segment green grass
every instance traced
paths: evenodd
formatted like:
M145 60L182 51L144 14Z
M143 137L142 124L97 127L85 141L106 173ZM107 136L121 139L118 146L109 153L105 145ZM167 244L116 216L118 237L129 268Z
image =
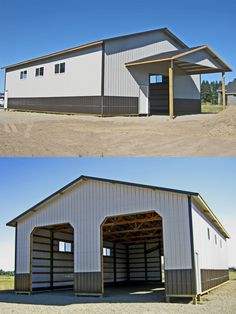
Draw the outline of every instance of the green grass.
M14 289L14 276L10 276L0 275L0 290L9 290Z
M230 271L229 274L229 279L232 280L236 280L236 271Z
M210 103L202 103L201 108L202 112L207 113L217 113L223 110L223 106L221 105L214 105Z

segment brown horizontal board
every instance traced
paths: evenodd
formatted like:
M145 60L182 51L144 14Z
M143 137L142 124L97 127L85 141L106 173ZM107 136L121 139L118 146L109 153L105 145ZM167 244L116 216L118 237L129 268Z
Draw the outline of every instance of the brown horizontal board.
M73 262L73 259L70 260L70 259L54 258L53 260L56 261L60 261Z
M50 242L45 242L35 241L34 239L33 244L39 244L46 245L50 245Z
M61 272L57 272L53 271L53 274L72 274L75 272L71 271L73 272L69 271L64 272L66 271ZM49 271L47 272L32 272L32 274L51 274L51 272Z
M50 264L48 265L34 265L33 263L32 267L35 268L50 268Z
M53 283L59 283L62 282L60 283L67 282L73 282L73 279L69 279L71 280L54 280ZM50 283L50 281L32 281L32 284L39 284Z
M41 235L37 234L34 234L33 237L35 238L36 237L40 238L49 239L50 241L50 237L48 236Z
M66 239L58 238L54 237L53 241L60 241L64 242L75 243L73 242L75 241Z
M50 253L50 249L49 251L47 250L45 250L33 249L32 252L37 252Z

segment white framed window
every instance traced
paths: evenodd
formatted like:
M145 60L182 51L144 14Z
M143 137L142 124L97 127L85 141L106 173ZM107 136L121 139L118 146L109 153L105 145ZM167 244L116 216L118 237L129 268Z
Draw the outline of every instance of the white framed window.
M61 63L55 64L55 74L64 73L65 73L65 62Z
M149 77L149 84L155 84L168 83L168 77L161 74L150 74Z
M36 68L35 71L35 75L36 77L43 76L44 76L44 67L39 67L41 68Z
M26 79L27 77L27 70L23 70L25 71L21 71L20 74L20 79Z
M68 253L72 252L72 247L70 242L59 241L59 252L64 252Z
M103 256L111 256L111 249L109 248L103 248Z

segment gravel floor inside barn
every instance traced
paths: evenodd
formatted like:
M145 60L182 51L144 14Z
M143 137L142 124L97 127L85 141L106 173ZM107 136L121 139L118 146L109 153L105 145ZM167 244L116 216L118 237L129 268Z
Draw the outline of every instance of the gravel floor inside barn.
M165 116L137 117L112 117L102 118L91 116L50 114L8 111L0 110L0 156L150 156L236 156L236 106L232 106L217 114L205 114L182 116L172 120Z
M164 290L159 287L149 286L138 289L137 287L123 289L125 290L112 288L105 297L98 298L90 297L75 297L72 292L60 292L40 293L33 295L16 295L12 292L1 291L0 296L0 314L15 313L22 313L26 314L37 313L45 313L49 314L54 313L139 313L223 313L235 313L236 303L236 280L234 279L220 287L203 296L199 305L193 305L191 300L187 299L172 299L171 303L165 303L164 298Z

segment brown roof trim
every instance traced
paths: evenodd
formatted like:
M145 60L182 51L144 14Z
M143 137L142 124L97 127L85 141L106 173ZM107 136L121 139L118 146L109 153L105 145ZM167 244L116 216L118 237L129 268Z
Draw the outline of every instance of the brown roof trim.
M37 210L37 208L53 198L64 193L68 189L78 183L84 181L91 180L109 183L114 184L120 184L128 186L143 188L152 189L166 192L182 194L189 196L192 196L194 200L196 200L203 210L204 215L207 217L226 238L230 237L229 235L217 218L203 199L199 193L195 192L166 188L157 186L147 185L129 182L102 178L89 176L83 176L83 175L78 178L74 180L57 191L41 201L12 220L7 223L7 226L15 227L19 219L20 219L28 214Z
M133 36L145 34L154 32L159 31L161 31L165 33L169 36L183 48L187 48L188 46L176 36L167 28L162 28L158 29L154 29L146 31L129 34L110 38L108 38L93 42L83 45L64 50L39 57L31 59L14 64L2 67L1 69L9 69L14 67L19 66L33 62L49 58L55 56L60 55L79 50L93 46L100 45L107 41L126 38Z

